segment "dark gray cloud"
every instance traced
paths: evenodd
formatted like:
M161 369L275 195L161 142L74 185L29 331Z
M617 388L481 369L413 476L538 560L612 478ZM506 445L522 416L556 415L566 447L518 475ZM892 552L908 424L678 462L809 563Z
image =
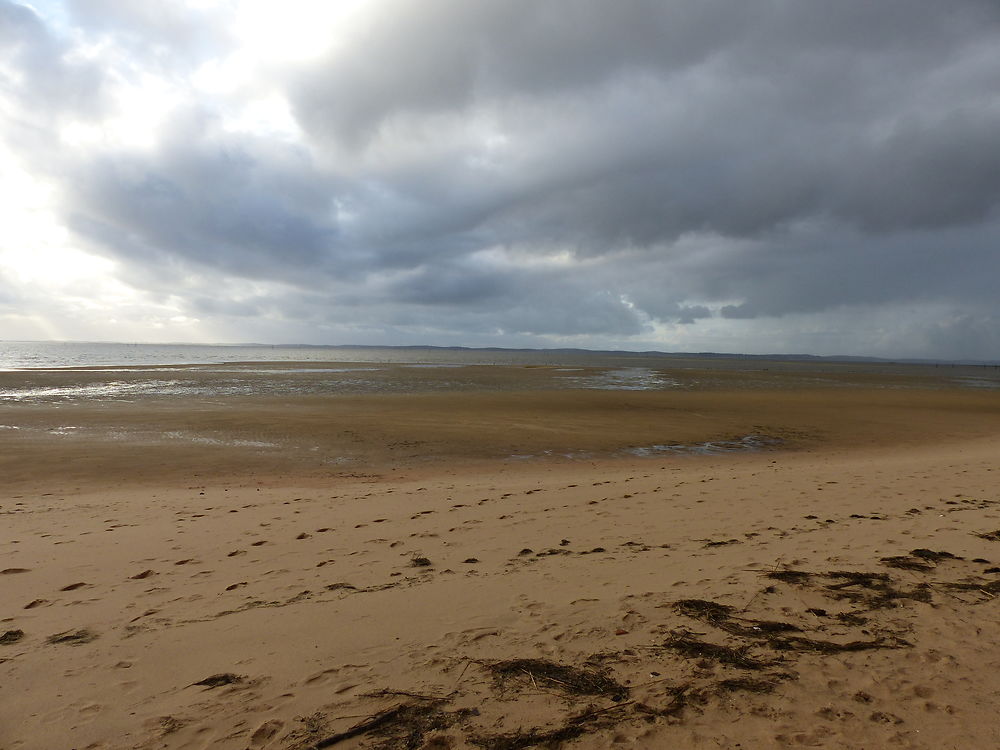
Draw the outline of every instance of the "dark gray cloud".
M71 46L25 7L0 0L0 53L22 113L66 111L101 122L108 77L126 63L172 77L183 92L148 148L66 149L52 124L31 158L61 186L59 211L81 242L120 263L123 277L150 294L185 298L193 315L232 321L281 320L285 331L364 331L400 341L423 337L436 343L560 343L672 348L764 346L774 330L790 348L835 346L869 354L888 344L867 330L838 330L867 315L903 343L892 354L976 353L992 357L990 327L1000 322L1000 306L991 287L1000 263L1000 5L990 0L842 0L670 0L483 0L386 0L365 5L325 53L309 62L264 70L258 88L285 96L300 133L249 132L228 126L226 103L183 82L197 65L238 46L221 10L197 12L176 4L75 0L67 4L77 33L115 49L112 71L69 51Z
M307 152L253 137L236 137L219 132L213 119L200 112L180 113L162 136L154 155L112 153L82 160L68 173L72 178L66 201L70 225L97 250L160 274L173 262L204 267L249 278L308 280L335 272L337 258L329 252L337 243L336 184L314 170Z

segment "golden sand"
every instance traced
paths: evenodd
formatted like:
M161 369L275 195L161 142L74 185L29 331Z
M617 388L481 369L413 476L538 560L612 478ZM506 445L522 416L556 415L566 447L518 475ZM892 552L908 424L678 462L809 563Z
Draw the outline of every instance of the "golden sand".
M391 748L660 747L990 748L998 746L1000 530L1000 397L994 392L888 382L743 388L732 387L666 392L516 390L356 396L10 405L0 410L0 442L0 551L0 748ZM754 433L784 440L772 450L711 455L630 455L635 449L738 438Z

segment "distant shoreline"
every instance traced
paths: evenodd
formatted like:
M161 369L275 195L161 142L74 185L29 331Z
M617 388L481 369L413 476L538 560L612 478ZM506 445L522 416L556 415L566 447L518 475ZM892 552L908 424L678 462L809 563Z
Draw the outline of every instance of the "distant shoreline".
M789 363L900 365L904 366L1000 368L1000 360L945 359L785 353L669 352L654 350L605 350L566 347L546 348L484 347L420 345L274 344L237 343L210 344L173 342L166 343L63 341L0 341L0 370L126 366L130 364L159 365L185 365L283 361L295 361L289 354L301 352L301 361L378 361L424 363L438 363L444 355L457 355L480 364L491 363L485 358L500 357L497 363L506 364L529 360L533 363L558 362L567 360L612 358L623 360L691 360L705 362L766 362ZM335 354L358 353L359 358L354 360L343 357L320 358L315 355L324 352ZM423 353L427 356L403 359L399 355ZM382 361L372 358L379 353L383 354ZM237 352L245 352L247 356L231 356Z

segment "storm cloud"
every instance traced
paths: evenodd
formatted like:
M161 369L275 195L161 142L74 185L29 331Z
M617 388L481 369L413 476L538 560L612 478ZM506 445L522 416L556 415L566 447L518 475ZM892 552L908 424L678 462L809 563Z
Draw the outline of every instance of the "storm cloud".
M683 350L795 351L896 356L997 357L1000 303L993 287L1000 276L1000 5L990 0L783 1L779 0L482 0L383 0L354 4L290 3L283 17L257 13L265 4L69 0L30 4L0 0L0 133L12 164L49 187L47 208L72 250L111 263L113 277L141 299L187 326L168 335L320 343L413 343ZM1 257L8 266L31 247L23 237ZM17 273L2 277L11 299Z

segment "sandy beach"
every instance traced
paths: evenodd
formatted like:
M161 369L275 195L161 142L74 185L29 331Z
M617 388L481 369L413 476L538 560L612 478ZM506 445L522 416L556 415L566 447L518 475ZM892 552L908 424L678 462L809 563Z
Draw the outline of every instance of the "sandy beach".
M545 372L495 368L491 387L473 391L349 395L8 403L0 405L0 749L221 748L649 748L989 748L998 746L1000 543L1000 399L994 389L961 389L942 381L874 375L814 384L761 373L753 388L740 373L717 377L710 388L664 391L544 389Z

